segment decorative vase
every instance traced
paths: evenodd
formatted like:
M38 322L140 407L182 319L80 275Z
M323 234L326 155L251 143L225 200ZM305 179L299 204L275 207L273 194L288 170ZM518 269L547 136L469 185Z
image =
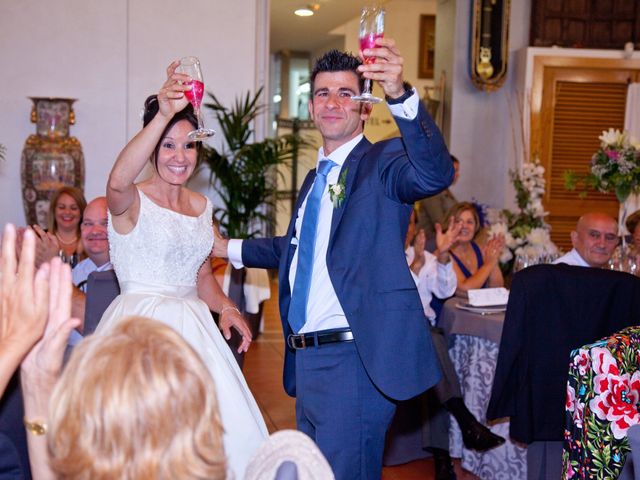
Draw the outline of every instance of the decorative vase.
M619 235L623 237L631 234L627 229L625 223L627 218L632 214L638 210L640 210L640 194L634 193L632 191L624 201L620 203L619 212Z
M82 190L84 185L84 158L80 142L74 137L69 137L69 126L75 123L75 116L72 106L76 99L62 98L30 97L33 102L31 114L31 121L36 124L36 134L28 136L22 153L21 170L22 193L26 220L28 224L38 224L46 229L50 199L57 189L66 186L76 187Z

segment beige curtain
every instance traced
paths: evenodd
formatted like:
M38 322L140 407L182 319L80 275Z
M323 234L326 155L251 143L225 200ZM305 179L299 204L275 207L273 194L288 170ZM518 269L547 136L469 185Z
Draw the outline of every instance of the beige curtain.
M636 141L640 141L640 83L631 83L628 88L625 115L625 119L624 128L630 132L631 136L635 138Z
M625 119L624 128L636 141L640 141L640 83L631 83L628 88L625 112ZM640 195L632 193L620 208L619 219L619 231L621 235L629 235L624 222L629 215L640 209Z

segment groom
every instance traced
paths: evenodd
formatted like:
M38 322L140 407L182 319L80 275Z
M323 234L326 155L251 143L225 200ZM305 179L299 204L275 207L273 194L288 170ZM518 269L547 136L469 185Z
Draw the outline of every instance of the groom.
M308 109L324 141L318 153L318 169L309 172L304 182L286 236L267 239L216 241L213 254L229 258L236 266L279 268L280 311L286 343L284 382L286 393L296 397L297 428L313 438L332 466L337 479L380 479L385 433L395 410L395 400L409 399L436 384L440 376L420 300L406 262L403 245L413 202L446 189L453 179L452 163L440 132L424 110L415 90L403 81L402 58L392 39L377 39L377 47L362 54L376 57L376 64L362 65L356 57L333 50L317 60L311 76L312 94ZM362 92L363 77L379 82L403 137L372 144L363 137L364 123L370 115L371 105L354 102L351 97Z

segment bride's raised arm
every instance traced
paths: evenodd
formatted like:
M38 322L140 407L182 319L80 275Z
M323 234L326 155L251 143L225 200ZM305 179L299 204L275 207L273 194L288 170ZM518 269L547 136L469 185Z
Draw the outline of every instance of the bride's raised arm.
M124 215L134 224L137 218L138 197L134 183L136 178L142 171L146 163L153 155L165 129L175 114L186 108L188 101L183 92L192 88L183 83L189 80L189 76L174 72L180 61L174 61L167 69L167 78L157 96L149 97L145 103L145 116L151 108L157 112L141 131L126 145L119 155L111 171L107 185L107 195L108 207L112 215L117 217ZM152 104L157 101L157 106Z

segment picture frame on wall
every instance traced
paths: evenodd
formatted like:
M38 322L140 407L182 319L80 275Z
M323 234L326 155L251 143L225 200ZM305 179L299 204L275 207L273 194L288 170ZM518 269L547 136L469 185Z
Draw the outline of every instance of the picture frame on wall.
M435 15L420 15L419 42L418 76L420 79L434 79L435 41Z

